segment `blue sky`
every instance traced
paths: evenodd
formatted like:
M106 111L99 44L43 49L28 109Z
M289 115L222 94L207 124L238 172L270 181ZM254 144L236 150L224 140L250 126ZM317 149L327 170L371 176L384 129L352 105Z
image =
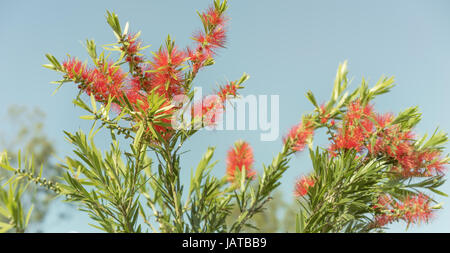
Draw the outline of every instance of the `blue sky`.
M280 95L280 133L284 134L291 126L299 121L302 113L313 108L303 94L311 89L319 101L328 100L338 63L349 60L349 75L354 78L352 87L356 87L363 76L374 84L381 75L395 76L397 86L389 93L378 97L375 102L376 110L383 112L398 112L410 106L419 105L424 118L415 131L419 134L433 131L437 125L447 133L450 129L450 120L448 116L450 85L450 2L446 1L297 1L242 1L230 0L229 16L231 17L227 49L221 50L214 66L201 72L195 83L206 91L214 89L218 83L239 78L244 71L252 77L246 82L243 94ZM87 130L90 125L77 117L84 114L70 103L77 91L75 85L67 84L56 95L51 96L55 86L48 83L58 79L59 75L40 66L46 62L45 53L51 53L61 60L67 53L88 60L81 42L92 38L100 45L114 42L114 38L104 19L105 10L115 11L123 23L129 20L131 31L141 31L144 42L153 46L149 50L156 50L169 32L181 48L191 44L190 37L201 25L195 11L205 9L211 0L183 1L0 1L0 46L2 53L0 60L0 116L5 116L8 106L15 104L41 108L46 114L46 132L57 147L59 157L69 154L72 148L64 139L62 130L75 131L79 128ZM217 146L215 158L223 161L216 166L217 176L225 172L224 158L227 150L236 139L245 139L254 147L257 164L268 163L281 147L281 135L275 142L260 142L259 131L235 131L209 132L203 131L192 139L184 149L191 150L183 158L186 177L209 145ZM88 218L71 209L66 209L72 219L65 221L47 219L45 232L65 232L73 230L84 232L97 231L87 225ZM312 169L307 153L296 156L290 163L291 167L281 181L286 200L291 199L294 180ZM439 211L431 224L412 227L408 232L450 232L450 207L448 198L437 198L444 203L444 210ZM404 224L392 225L391 232L404 232ZM450 192L450 182L440 188L445 192ZM56 204L52 212L66 208ZM107 144L100 138L99 145ZM325 143L319 139L316 143Z

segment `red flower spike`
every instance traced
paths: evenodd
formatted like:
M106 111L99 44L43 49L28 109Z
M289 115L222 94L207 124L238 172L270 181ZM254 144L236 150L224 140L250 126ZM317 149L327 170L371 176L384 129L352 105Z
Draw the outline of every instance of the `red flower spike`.
M403 203L397 204L397 208L403 211L403 215L402 219L406 221L409 225L411 223L415 224L424 222L428 222L432 217L432 210L429 205L430 201L429 197L423 194L419 194L417 195L409 196L405 199Z
M201 101L195 104L194 105L194 118L198 118L202 119L203 124L207 126L214 126L218 121L223 113L225 108L224 104L230 96L236 97L237 91L240 87L234 80L228 84L220 88L221 89L217 92L217 96L209 96L205 98ZM201 110L195 109L197 108L201 108Z
M142 42L141 40L137 39L136 35L134 34L130 34L127 36L127 40L129 44L127 48L127 52L125 52L129 55L135 55L139 50L141 46Z
M228 179L231 183L235 181L235 172L238 168L241 172L245 167L247 178L251 179L257 174L253 169L252 171L252 166L254 162L253 149L247 142L241 141L236 142L234 147L230 148L228 152L227 161L227 171Z
M284 144L289 138L291 141L292 145L291 149L296 152L301 151L305 148L308 139L312 137L314 133L314 128L311 122L307 122L304 124L301 123L291 128L290 132L288 134L283 140Z
M337 135L333 139L333 143L329 149L332 154L335 154L337 150L344 149L354 149L360 153L365 147L365 142L368 137L370 137L374 130L374 125L371 119L373 117L372 106L370 105L362 106L359 100L357 100L349 104L347 112L344 117L342 122L343 126L339 129Z
M86 77L88 71L84 65L83 67L83 63L77 59L73 58L71 58L66 61L63 62L63 68L68 78L72 79L76 79L84 77L82 76Z
M158 93L165 96L167 98L171 98L176 95L182 94L181 84L183 80L183 76L181 72L180 67L184 61L186 57L186 55L183 51L179 51L175 46L170 53L165 49L158 51L153 58L152 67L155 72L150 73L151 85L150 89L156 88Z
M218 48L224 48L226 41L226 30L225 26L226 24L227 18L217 11L215 8L211 7L206 12L201 14L203 22L209 27L206 31L200 31L194 34L193 38L197 43L195 50L187 49L187 53L192 63L192 67L193 73L197 73L199 69L203 67L207 59L211 58L216 54L215 50Z
M201 101L195 104L194 107L194 118L198 118L202 120L204 126L215 126L220 118L224 110L223 102L217 97L215 96L208 96ZM201 110L197 110L196 108L201 108Z
M220 90L217 94L222 102L225 102L228 97L229 96L236 97L237 93L237 89L241 88L236 84L237 83L233 81L231 82L223 87L222 86Z
M320 110L320 121L322 124L326 124L328 121L331 115L328 113L326 113L325 106L325 104L322 104L320 107L319 112Z
M315 185L315 181L313 177L311 176L307 176L309 177L302 176L296 183L295 187L295 191L294 193L296 197L305 196L308 192L309 188L313 187Z
M196 73L198 72L201 67L203 67L204 64L209 57L209 55L204 53L204 51L202 47L199 47L198 49L194 51L189 48L186 50L190 60L192 63L193 72Z
M394 120L394 115L390 113L386 113L388 114L376 114L375 116L375 120L377 123L377 127L382 129L384 128L390 123Z
M211 5L206 12L207 13L202 13L202 17L205 22L213 26L224 25L227 19L222 15L213 7Z
M402 201L396 201L392 199L389 195L383 195L379 197L378 202L374 207L378 213L375 217L375 221L374 226L378 227L382 227L395 221L403 220L409 224L416 224L424 222L428 222L432 217L433 211L429 204L431 201L429 197L421 193L417 195L408 196Z
M106 102L109 96L114 97L118 97L124 83L126 75L120 67L111 65L113 63L103 63L107 66L100 64L99 69L89 69L83 65L80 61L72 58L67 61L63 62L64 69L68 78L74 79L74 81L83 83L78 87L85 91L89 95L94 95L95 99L100 102Z

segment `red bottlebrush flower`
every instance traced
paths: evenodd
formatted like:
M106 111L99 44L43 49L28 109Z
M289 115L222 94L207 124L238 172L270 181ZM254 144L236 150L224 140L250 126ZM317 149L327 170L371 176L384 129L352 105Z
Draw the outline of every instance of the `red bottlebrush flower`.
M94 70L93 79L92 85L87 87L88 94L93 93L98 101L102 101L106 102L109 96L116 97L120 96L121 91L127 74L123 72L121 68L117 66L113 66L112 63L106 63L106 68L104 65L100 65L99 68L100 70L96 69ZM105 69L107 70L104 73L103 70Z
M208 34L199 33L194 37L199 43L203 44L208 51L213 49L217 47L223 47L225 42L226 34L225 27L227 18L219 12L213 7L209 7L207 11L201 14L204 23L205 23L210 27L206 30Z
M329 115L325 116L320 118L322 119L320 119L322 124L326 124L328 122L329 116Z
M313 177L311 176L307 176L309 177L302 176L296 183L295 187L295 191L294 193L296 197L305 196L308 192L309 188L314 186L315 185L315 181Z
M228 84L220 88L216 95L212 95L205 98L199 103L194 104L194 114L193 114L195 118L200 118L205 126L212 126L216 125L222 114L224 110L224 104L228 98L228 96L236 97L237 91L240 87L237 83L233 81ZM201 107L201 110L197 109Z
M224 47L226 40L226 31L225 27L227 18L216 10L214 7L210 7L206 13L202 13L201 16L202 21L205 27L205 31L200 31L194 34L193 38L197 43L195 50L187 49L187 53L192 64L192 70L195 75L204 65L207 59L211 58L215 54L215 50L220 47Z
M213 7L209 7L207 11L207 12L202 13L202 17L205 22L211 25L215 26L220 25L224 25L226 21L226 17L225 17L220 13Z
M94 95L95 99L100 102L106 102L109 96L116 97L120 95L120 90L121 90L126 77L126 73L124 73L120 67L111 65L113 63L103 63L107 66L100 64L99 69L89 69L78 60L72 58L67 61L63 62L63 66L68 78L74 79L75 82L79 82L82 84L78 87L85 91L89 95Z
M395 217L391 215L387 214L380 214L375 216L375 224L373 224L377 227L384 227L384 226L393 222Z
M373 116L372 106L368 105L362 106L359 100L357 100L349 104L347 112L344 117L342 123L342 127L338 129L337 134L333 139L333 143L329 149L332 154L336 151L342 149L354 149L360 153L365 147L366 141L372 134L374 130L374 125L371 119Z
M407 169L414 168L416 164L417 166L416 160L417 162L415 151L414 153L414 148L410 143L404 142L402 142L395 146L394 156L395 158L402 167L403 168Z
M387 208L391 206L393 201L391 197L389 195L385 194L384 195L380 195L378 198L377 206L380 207Z
M66 61L63 62L63 68L68 78L73 79L81 78L82 76L86 76L87 74L87 70L83 63L77 59L73 58L71 58Z
M217 26L214 30L209 36L205 37L206 42L211 45L211 48L224 47L226 42L226 31L225 27L221 26Z
M167 98L171 98L175 95L178 95L182 93L181 85L183 78L183 76L181 72L180 67L187 57L183 51L178 51L176 47L173 47L169 54L168 50L164 49L159 51L153 58L152 67L154 72L150 74L151 78L151 89L156 88L159 94L163 95Z
M386 113L388 114L376 114L375 116L375 120L377 123L377 127L382 129L384 128L390 123L394 120L394 115L390 113Z
M203 50L204 46L208 43L208 38L207 40L208 35L207 35L202 31L198 31L193 35L193 39L199 43L197 50L197 51L202 50Z
M222 102L225 102L228 96L231 96L236 97L237 93L237 89L241 88L236 84L237 83L233 81L231 82L223 87L222 86L220 90L217 94Z
M205 54L209 57L213 56L215 53L215 49L225 47L226 39L226 31L225 27L221 26L217 26L213 31L207 34L203 32L199 32L195 34L194 34L193 38L200 44L198 50Z
M206 60L210 57L203 49L204 48L200 46L197 48L198 49L194 51L189 48L186 50L190 60L192 63L192 68L194 73L197 73L201 67L205 64Z
M170 66L168 65L176 66L180 66L184 61L186 56L184 52L183 51L179 51L175 46L171 51L169 56L169 52L165 49L160 50L154 57L153 60L153 65L155 69L162 69L167 68Z
M138 39L137 38L136 34L129 34L127 37L127 41L129 44L126 49L127 49L126 52L128 55L134 55L138 52L140 47L141 47L142 41ZM130 59L131 61L131 58Z
M408 130L401 130L399 125L387 126L394 118L391 114L385 115L378 115L376 119L378 127L382 127L382 131L378 132L377 138L373 146L368 144L367 148L370 154L375 155L384 155L391 158L396 161L396 165L392 167L391 171L397 175L405 178L431 176L443 174L444 166L439 157L441 152L437 151L417 151L414 146L414 136L412 132Z
M212 126L216 125L216 124L220 118L223 112L224 107L222 102L219 97L212 95L213 96L208 96L198 103L194 104L194 118L202 119L201 120L204 126ZM197 109L201 107L201 110Z
M292 127L290 131L286 137L284 137L283 141L285 144L288 139L291 140L292 145L291 149L296 152L301 151L305 148L308 139L313 137L314 132L314 128L312 123L310 122L306 122L303 124L301 123L293 127Z
M400 166L392 168L392 172L405 178L416 177L426 177L442 175L444 174L445 164L440 156L442 154L438 151L424 151L420 152L413 150L403 155L399 155L399 152L395 152L395 156L394 157L398 162ZM412 149L412 145L409 147Z
M325 109L325 105L323 103L320 107L320 120L322 124L326 124L328 121L330 117L330 114L327 114Z
M396 201L392 199L389 195L383 195L379 197L378 202L374 207L378 213L375 217L375 227L382 227L395 221L403 220L409 224L411 223L415 224L423 222L427 222L431 219L433 214L432 209L429 205L431 201L429 197L421 193L417 195L408 196L402 201Z
M245 167L247 178L252 178L257 174L253 169L252 171L252 166L254 161L253 150L251 146L247 142L241 141L236 142L234 147L233 147L228 151L227 162L227 170L228 180L232 182L235 180L235 171L237 170L242 171Z
M436 150L434 151L425 151L420 154L418 158L421 163L420 167L424 168L424 174L432 176L433 175L442 175L444 172L445 168L445 164L442 160L441 156L441 152Z
M373 107L370 105L362 106L359 100L357 100L349 104L348 109L348 110L345 117L346 117L347 121L352 122L355 120L365 118L371 117L373 113Z
M428 196L421 193L417 195L409 196L401 203L397 203L396 208L401 211L403 215L402 218L404 220L408 223L418 224L416 223L428 222L432 216L432 210L429 205L431 201Z
M378 211L378 213L375 217L375 220L373 225L377 227L382 227L393 222L396 218L393 213L394 213L393 208L393 204L394 202L390 195L385 194L379 196L377 202L377 203L372 207Z

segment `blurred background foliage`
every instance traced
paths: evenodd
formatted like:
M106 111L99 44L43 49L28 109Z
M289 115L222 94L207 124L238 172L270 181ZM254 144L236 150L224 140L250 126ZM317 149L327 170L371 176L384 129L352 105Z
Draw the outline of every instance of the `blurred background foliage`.
M7 152L9 160L12 166L18 165L18 152L20 149L22 154L21 158L24 163L26 158L33 155L36 168L44 167L42 176L56 182L58 177L61 176L62 170L56 166L56 148L50 137L43 132L44 126L45 114L37 107L32 109L22 106L13 105L8 108L6 115L3 116L2 127L0 130L0 150ZM30 183L20 198L24 209L27 210L33 205L33 210L30 219L30 225L26 232L44 232L42 226L51 206L52 200L57 197L54 193L44 188ZM0 184L3 190L8 190L7 180L12 176L12 172L5 170L0 170ZM61 219L68 218L67 214L59 212L58 217ZM19 188L23 188L28 180L20 180L20 184ZM0 216L0 222L8 222L5 217Z

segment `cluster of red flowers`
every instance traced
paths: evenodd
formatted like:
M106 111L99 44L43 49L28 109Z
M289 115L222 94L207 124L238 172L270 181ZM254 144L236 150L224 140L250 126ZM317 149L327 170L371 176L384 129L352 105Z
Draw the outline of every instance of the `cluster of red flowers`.
M182 94L182 90L181 86L183 79L183 75L180 68L185 60L186 56L184 52L179 50L175 47L169 50L165 49L159 50L155 55L151 64L154 71L155 72L151 72L151 78L152 82L151 89L155 89L159 94L163 95L167 98L171 98L176 95Z
M170 99L177 95L183 94L182 84L184 80L183 79L182 67L187 58L186 53L177 49L177 47L172 47L170 44L167 48L162 48L154 54L152 61L148 64L142 64L143 59L142 57L134 56L136 50L135 47L140 46L141 42L137 43L131 43L126 52L128 55L126 60L135 62L134 69L136 73L132 73L131 83L132 89L130 90L135 92L142 91L146 93L155 92L169 99Z
M223 111L224 107L223 103L218 98L217 96L213 95L212 96L208 96L203 99L195 104L194 105L194 118L200 119L203 125L208 126L214 126L219 120ZM196 109L200 107L200 110Z
M215 53L217 48L224 47L226 36L225 26L227 19L223 14L224 8L211 7L200 15L205 28L204 32L195 33L194 39L197 43L195 51L189 49L185 51L179 50L169 38L166 45L158 50L150 61L144 63L144 58L139 55L142 43L137 34L129 34L120 42L123 46L119 49L125 54L125 61L129 63L131 76L127 77L126 73L120 67L109 63L101 63L93 68L89 68L79 60L71 58L63 63L63 69L67 78L79 84L79 88L89 95L93 94L97 101L106 103L109 97L116 98L118 102L114 106L119 112L125 104L124 93L135 112L146 111L150 108L147 98L149 94L156 93L168 100L161 107L169 105L176 96L186 93L183 87L185 75L183 68L186 61L191 61L192 71L195 75ZM239 86L232 82L221 88L214 98L208 98L202 101L202 117L207 125L214 125L224 108L224 103L228 96L236 96L236 92ZM161 113L168 115L161 118L165 126L154 126L155 130L166 136L173 129L169 125L174 113L174 108ZM134 117L136 121L139 117Z
M321 125L322 124L326 124L329 120L331 115L330 114L326 112L325 105L326 104L322 104L320 107L320 114L319 116ZM331 125L334 125L334 120L332 120Z
M290 144L290 149L295 152L298 152L304 150L308 140L312 138L314 134L315 127L311 121L306 121L293 126L289 132L283 139L284 145L288 140ZM307 194L309 188L314 186L315 182L314 178L311 176L307 177L303 176L296 182L295 186L294 195L298 197L303 196Z
M370 117L373 115L372 107L368 105L363 106L358 100L349 104L347 113L342 120L343 124L342 128L338 129L337 134L334 138L334 143L330 146L330 151L334 156L336 150L343 149L354 149L358 151L362 151L365 146L365 142L367 138L371 135L374 129L374 125Z
M390 113L384 114L379 114L374 111L372 105L366 104L362 104L359 99L350 103L339 125L335 125L334 120L332 120L329 126L332 131L332 143L329 148L329 151L332 156L336 156L342 150L355 150L373 157L377 157L382 156L391 158L393 162L392 171L397 175L405 178L416 177L426 177L440 175L444 174L445 166L445 161L442 159L440 150L432 149L421 150L416 147L414 137L410 129L402 129L399 124L392 124L394 120L394 116ZM308 139L312 137L314 133L314 127L311 121L304 124L301 123L293 127L284 139L285 144L289 138L291 141L293 151L300 151L304 149ZM303 177L296 184L295 191L297 196L303 196L307 191L309 182L307 178ZM323 124L327 124L330 119L330 114L326 112L325 105L320 105L318 120ZM378 219L387 219L389 216L379 216Z
M309 188L313 187L315 185L315 181L313 177L311 176L303 176L296 182L295 186L295 190L294 195L298 197L303 196L305 196L308 192Z
M373 111L373 107L369 105L363 105L357 100L349 104L347 112L344 116L342 121L342 125L335 131L338 133L333 136L333 142L329 149L331 154L335 156L339 150L348 149L353 149L359 152L367 151L369 155L376 156L386 156L391 158L396 162L396 166L393 166L392 171L404 177L423 176L431 176L443 174L444 164L440 159L441 152L437 150L418 150L414 145L414 136L410 129L403 129L397 124L391 125L395 117L391 114L378 114Z
M230 182L234 182L236 178L235 175L236 170L243 171L241 170L245 169L247 178L252 178L257 174L252 168L254 160L253 151L251 146L247 142L241 141L236 142L234 147L232 147L228 152L227 161L227 167L226 171Z
M226 38L226 31L225 27L227 19L225 16L216 9L211 6L207 11L201 14L203 24L206 29L203 31L198 32L194 34L194 38L197 43L195 50L187 49L187 53L192 63L193 69L193 73L197 73L199 69L203 67L208 59L212 58L216 52L215 50L218 48L222 48L225 46Z
M218 121L225 108L225 103L229 97L237 97L237 91L240 87L234 80L228 84L220 88L216 95L212 95L208 96L201 101L194 105L194 117L201 119L204 125L209 126L214 126ZM201 107L201 110L196 109Z
M143 58L136 55L140 49L142 42L141 40L137 39L137 35L135 34L129 34L127 37L126 41L128 42L128 45L121 48L121 50L126 52L127 56L126 58L125 58L127 62L130 62L139 63L143 61Z
M106 102L109 96L114 97L119 97L126 78L126 73L123 72L121 68L110 63L100 63L98 68L88 68L77 59L73 58L69 58L68 60L63 62L63 68L68 78L72 79L76 83L80 83L79 88L85 91L89 95L93 94L97 101Z
M299 124L292 127L288 134L283 140L284 144L289 139L291 142L291 149L296 152L301 151L305 148L308 139L312 138L312 137L314 133L314 127L312 122L308 121L303 124L304 123L299 123Z
M231 81L230 83L220 88L220 89L217 93L221 101L227 101L225 100L229 97L228 96L236 97L237 93L237 89L242 88L238 85L237 85L235 81Z
M380 133L379 131L375 144L367 147L369 152L374 155L381 154L392 158L396 161L398 165L392 167L392 171L406 178L411 177L429 176L442 175L444 171L444 164L441 160L441 152L434 150L417 150L414 146L414 136L410 130L402 131L397 124L383 129ZM392 119L392 117L388 116L386 118ZM377 117L382 119L384 117Z
M432 217L432 210L430 206L430 201L429 197L421 193L422 194L408 196L402 201L398 201L394 200L391 196L387 195L382 195L378 198L378 202L373 207L378 213L375 217L375 222L374 226L378 227L382 227L395 221L403 220L409 224L411 223L415 224L423 222L428 222Z

